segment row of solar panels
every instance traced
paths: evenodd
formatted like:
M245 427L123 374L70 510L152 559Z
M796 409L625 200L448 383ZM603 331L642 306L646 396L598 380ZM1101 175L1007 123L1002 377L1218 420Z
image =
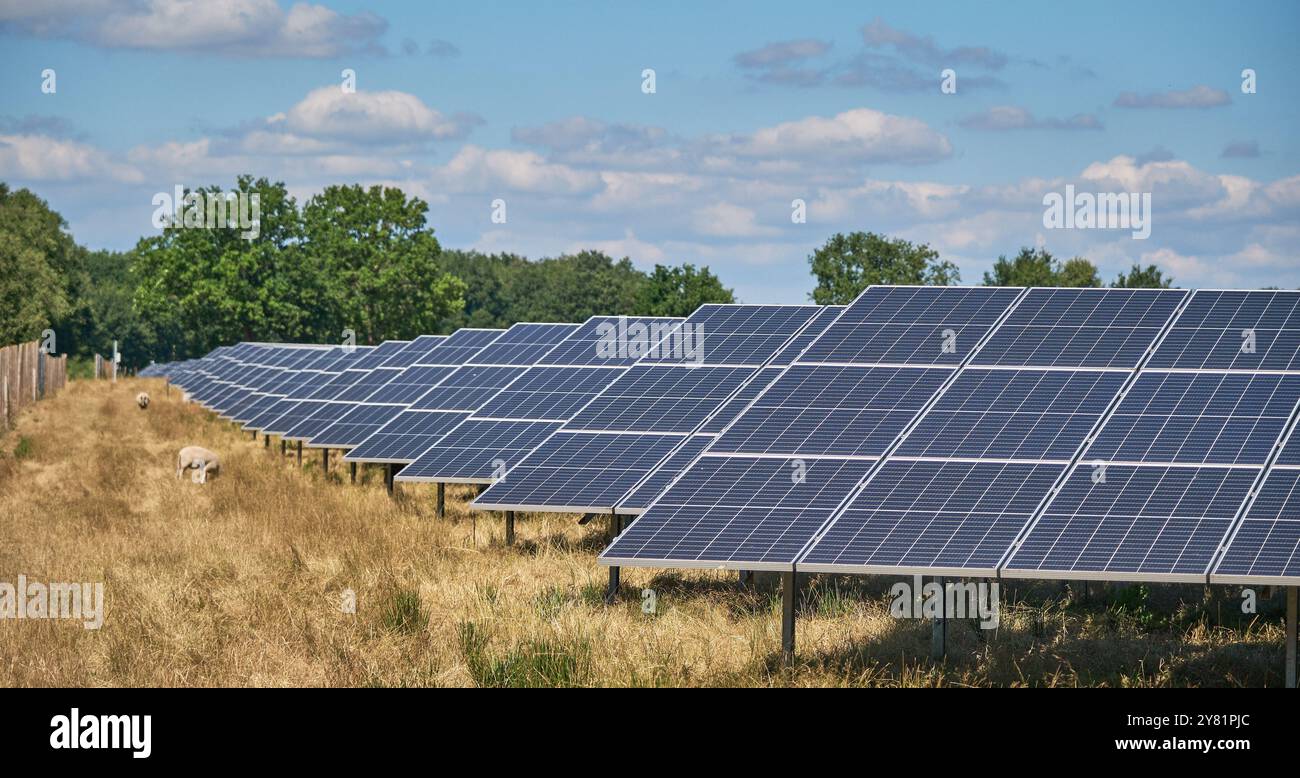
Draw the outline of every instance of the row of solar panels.
M517 325L504 333L478 330L355 351L317 348L312 356L250 343L218 350L202 360L159 368L205 405L253 429L349 451L347 459L406 463L397 480L491 482L474 508L640 514L600 557L605 564L842 572L1242 583L1300 583L1300 521L1295 494L1300 471L1300 440L1290 441L1300 403L1300 294L1292 292L871 287L847 308L808 306L705 306L684 321L594 319L582 325ZM607 349L608 329L653 331L651 353ZM447 347L464 351L452 362Z

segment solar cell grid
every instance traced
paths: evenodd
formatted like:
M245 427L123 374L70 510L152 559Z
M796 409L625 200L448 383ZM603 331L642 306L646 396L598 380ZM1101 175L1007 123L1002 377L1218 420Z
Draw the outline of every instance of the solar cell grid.
M397 480L410 481L465 482L488 483L501 475L561 426L562 422L486 421L471 418L464 421L450 434L438 440L424 453L401 471Z
M1003 574L1018 577L1086 577L1111 579L1204 581L1214 556L1259 474L1259 468L1134 466L1106 465L1102 479L1093 465L1079 464L1004 566Z
M473 506L480 509L554 510L564 512L581 512L602 507L611 508L681 442L681 436L643 433L615 434L572 432L561 430L540 445L474 501Z
M871 287L849 306L827 330L813 342L800 358L801 362L873 364L958 364L967 357L1022 292L1019 288L980 287L966 288L944 287Z
M1183 290L1123 289L1030 289L972 361L978 365L1012 365L1102 367L1135 367L1157 337L1186 295Z
M469 416L469 412L406 411L402 412L355 447L344 456L347 461L409 463L427 450L448 431Z
M654 346L672 335L684 320L679 318L598 316L587 321L537 361L537 365L562 366L630 366L642 356L646 347Z
M458 369L451 366L421 366L415 365L403 370L384 385L365 398L366 403L388 403L402 405L409 405Z
M550 367L538 366L528 370L480 408L474 416L484 418L566 421L607 385L621 374L621 370L596 367Z
M1070 460L1123 387L1129 374L1109 371L1007 370L966 368L904 439L896 453L901 456L961 458L1052 460Z
M1157 368L1265 370L1300 370L1300 291L1231 291L1197 290L1152 359L1151 366Z
M395 417L403 410L400 406L388 405L354 405L337 419L311 438L308 446L319 448L350 448L360 443Z
M579 325L569 324L542 324L527 323L514 325L499 337L483 348L471 361L477 364L489 364L531 366L567 336L577 329Z
M305 417L300 419L295 425L286 429L282 436L286 441L293 441L300 440L306 443L342 417L346 413L356 406L352 404L325 402L311 410Z
M681 331L686 348L665 354L663 350L643 357L644 364L686 364L760 366L780 351L793 335L819 312L815 306L728 305L706 305L688 317Z
M996 566L1065 468L1063 464L990 462L940 462L890 458L798 563L801 570L830 572L959 572L969 575L996 575Z
M755 371L749 368L717 367L686 368L663 365L636 365L607 387L567 424L567 429L576 430L667 432L690 432L734 394Z
M884 452L953 372L943 368L902 368L814 365L794 365L772 384L721 436L711 451L718 452L852 456L877 456Z
M786 569L825 518L862 477L872 463L864 460L823 459L800 462L778 458L720 457L705 455L698 459L669 490L627 528L601 556L603 564L625 565L729 567L736 563L744 569Z
M409 407L416 410L453 410L474 411L494 396L504 387L521 375L525 369L520 367L486 366L467 365L458 369L411 403Z
M1230 464L1264 464L1300 400L1300 375L1221 373L1179 373L1149 372L1142 374L1086 453L1088 458L1112 461Z
M661 464L629 495L616 506L620 514L632 514L640 512L668 487L669 483L679 474L685 471L694 461L714 440L713 435L695 434Z

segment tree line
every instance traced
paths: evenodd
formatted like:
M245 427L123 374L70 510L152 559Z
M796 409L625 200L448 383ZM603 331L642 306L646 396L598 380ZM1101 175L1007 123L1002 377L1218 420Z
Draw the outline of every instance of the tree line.
M299 205L282 183L242 175L228 193L215 186L193 191L201 197L257 193L259 200L257 228L249 240L237 229L204 229L171 222L126 252L87 249L74 241L63 218L33 192L0 184L0 344L38 339L45 328L55 330L57 349L83 364L96 352L107 354L118 339L127 367L202 355L216 346L238 341L339 342L348 329L362 345L469 327L507 327L518 321L580 322L596 314L686 316L705 303L736 303L735 295L707 266L657 264L649 273L595 250L533 260L516 254L443 249L427 222L428 204L391 186L332 185ZM835 234L807 258L816 284L810 296L818 304L845 304L870 284L952 284L960 282L959 270L930 247L869 232ZM988 285L1047 286L1102 286L1099 270L1083 257L1060 261L1043 249L1024 248L1011 259L1001 255L982 279ZM1110 286L1169 287L1172 281L1153 265L1121 273Z

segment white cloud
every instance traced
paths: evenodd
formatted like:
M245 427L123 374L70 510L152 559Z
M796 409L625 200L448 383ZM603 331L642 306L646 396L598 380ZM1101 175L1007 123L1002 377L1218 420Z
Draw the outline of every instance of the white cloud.
M455 191L472 191L490 193L510 191L557 194L572 194L595 191L601 182L598 174L548 162L537 153L502 150L489 150L473 145L465 145L447 164L435 169L434 179Z
M761 129L750 135L733 135L714 139L714 144L722 151L745 157L772 158L804 158L814 156L825 160L916 163L937 161L951 155L952 147L947 138L918 119L893 115L866 108L858 108L830 117L814 116Z
M88 144L38 135L0 135L0 177L33 181L78 181L102 179L119 182L137 182L143 179L141 172L132 166L116 162L106 153Z
M756 213L752 209L725 202L718 202L693 209L693 224L697 232L705 235L717 237L751 237L776 234L778 231L772 227L759 224Z
M218 4L204 0L147 0L130 4L68 0L37 3L7 0L0 4L0 20L12 22L20 29L39 36L70 38L109 48L202 51L229 56L326 58L361 52L382 52L378 41L387 28L387 21L369 12L345 15L322 5L297 2L286 11L274 0L227 0Z
M302 136L358 143L387 143L391 144L462 138L473 125L481 123L477 117L461 116L448 117L424 104L417 96L398 91L357 92L346 93L338 86L325 86L313 90L285 113L272 116L267 121L267 128L286 131Z

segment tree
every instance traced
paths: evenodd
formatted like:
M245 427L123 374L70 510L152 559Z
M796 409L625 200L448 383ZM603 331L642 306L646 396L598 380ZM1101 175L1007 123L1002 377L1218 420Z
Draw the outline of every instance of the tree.
M905 284L948 285L961 281L959 271L953 263L939 259L938 253L925 244L915 245L906 240L889 238L874 233L854 232L847 235L838 232L808 258L811 269L818 282L811 295L814 302L824 305L850 303L868 286L874 284Z
M40 339L42 331L72 311L65 283L75 265L77 246L65 231L66 223L48 204L27 189L12 190L0 181L0 345Z
M1101 287L1100 276L1095 266L1084 258L1076 257L1063 263L1058 261L1045 249L1031 249L1026 247L1021 249L1014 259L1008 260L1005 255L999 257L991 270L984 274L983 283L988 286L1088 287Z
M465 283L438 267L440 247L426 223L427 204L417 198L409 198L399 189L391 187L330 186L303 207L303 258L315 267L323 297L316 303L326 314L325 326L338 333L347 327L355 331L358 341L371 344L393 338L408 338L437 330L439 323L464 306Z
M243 340L291 341L318 338L320 331L320 295L317 269L301 255L298 244L302 231L296 204L282 184L241 175L234 191L260 195L259 233L251 239L243 238L239 228L224 227L208 228L174 224L164 227L162 235L140 239L135 250L131 271L136 284L134 307L158 336L158 348L151 356L160 360L182 358L205 353L216 346ZM202 194L222 195L219 187L196 190Z
M1144 268L1134 263L1128 273L1121 272L1111 284L1111 288L1171 288L1174 279L1163 276L1163 272L1154 264L1148 265Z
M600 251L583 251L576 254L544 259L524 265L523 272L513 279L518 291L512 291L513 311L519 320L536 321L581 322L593 315L618 315L634 312L645 281L645 275L636 269L628 258L616 261Z
M699 269L690 264L673 267L656 264L643 289L635 312L640 315L659 316L687 316L705 303L735 303L734 292L723 286L719 278L710 272L707 266Z

